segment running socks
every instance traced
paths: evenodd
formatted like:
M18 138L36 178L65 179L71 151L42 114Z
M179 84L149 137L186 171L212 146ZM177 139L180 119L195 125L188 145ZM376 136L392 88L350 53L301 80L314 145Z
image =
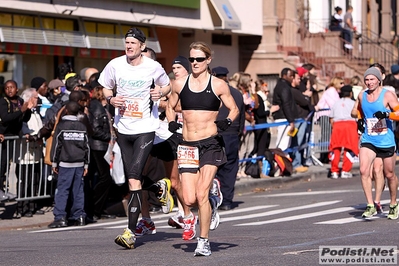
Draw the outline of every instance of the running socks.
M128 204L128 228L133 232L134 232L136 227L139 216L141 212L142 198L142 190L138 190L134 191L130 191L130 196Z

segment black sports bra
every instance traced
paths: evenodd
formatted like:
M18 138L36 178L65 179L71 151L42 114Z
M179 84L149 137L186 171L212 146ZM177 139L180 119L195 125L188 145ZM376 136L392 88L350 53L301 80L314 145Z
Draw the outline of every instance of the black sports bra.
M185 84L180 92L180 98L182 110L195 110L214 111L218 111L220 106L221 101L219 97L214 93L212 86L212 78L211 74L207 84L204 90L197 92L193 92L189 87L189 81L191 74L187 79Z

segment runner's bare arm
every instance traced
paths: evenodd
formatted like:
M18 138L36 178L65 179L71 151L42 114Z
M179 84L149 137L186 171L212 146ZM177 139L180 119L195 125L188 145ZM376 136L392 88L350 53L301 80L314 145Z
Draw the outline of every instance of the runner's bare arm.
M168 97L168 103L166 109L166 116L169 122L171 121L175 121L176 114L175 111L175 107L176 107L179 100L179 95L177 92L177 88L180 88L180 83L176 81L173 81L171 85L171 91Z

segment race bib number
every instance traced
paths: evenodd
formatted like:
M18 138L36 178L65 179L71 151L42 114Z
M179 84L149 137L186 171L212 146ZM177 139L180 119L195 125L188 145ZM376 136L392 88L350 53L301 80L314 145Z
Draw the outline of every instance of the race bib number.
M387 128L386 119L382 119L380 120L377 118L368 118L367 121L367 129L368 135L372 135L373 136L378 135L382 135L387 134L388 130Z
M120 109L120 115L123 117L127 117L135 119L141 119L143 116L143 98L138 98L140 97L134 98L136 97L133 97L129 98L125 98L125 105L124 107Z
M199 168L199 154L198 149L197 147L193 147L181 145L179 145L178 148L177 153L178 167L181 168Z

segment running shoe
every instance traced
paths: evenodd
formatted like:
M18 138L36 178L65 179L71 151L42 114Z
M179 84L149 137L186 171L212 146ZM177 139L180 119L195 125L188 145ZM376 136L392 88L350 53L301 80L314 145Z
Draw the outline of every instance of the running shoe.
M218 213L218 210L217 197L213 196L209 199L212 210L210 226L210 230L215 230L218 226L220 222L220 217Z
M374 202L374 205L377 211L377 213L383 213L383 208L380 202Z
M214 178L213 181L212 186L210 190L210 198L213 197L217 197L217 208L222 204L223 200L223 195L221 191L220 181L216 178Z
M172 211L174 206L174 201L172 196L170 193L171 187L171 183L169 179L168 178L164 178L156 182L159 184L163 191L161 197L160 195L159 199L162 205L162 212L166 214Z
M190 240L194 238L196 234L196 229L197 217L193 214L192 213L192 218L187 219L183 219L184 225L183 230L184 228L183 234L182 236L183 240Z
M180 211L179 211L174 215L168 219L168 225L175 228L180 229L184 227L184 224L183 217Z
M337 179L339 176L340 175L336 172L331 172L331 178L333 179Z
M115 239L115 243L121 246L129 249L133 249L136 240L135 236L131 231L130 229L126 228L123 233L124 234L118 235Z
M198 242L196 250L195 248L194 256L209 256L211 255L211 251L210 244L208 239L201 238L197 238Z
M375 204L368 204L365 211L363 212L362 217L365 218L369 218L373 216L377 213L377 211L374 205Z
M146 234L155 234L156 232L155 224L154 224L152 220L149 220L141 219L138 223L135 230L135 235L138 236L142 236Z
M398 219L398 203L394 204L396 205L390 205L390 211L389 209L388 219L394 220Z
M352 178L353 176L354 175L350 172L346 172L342 171L341 174L341 178Z

